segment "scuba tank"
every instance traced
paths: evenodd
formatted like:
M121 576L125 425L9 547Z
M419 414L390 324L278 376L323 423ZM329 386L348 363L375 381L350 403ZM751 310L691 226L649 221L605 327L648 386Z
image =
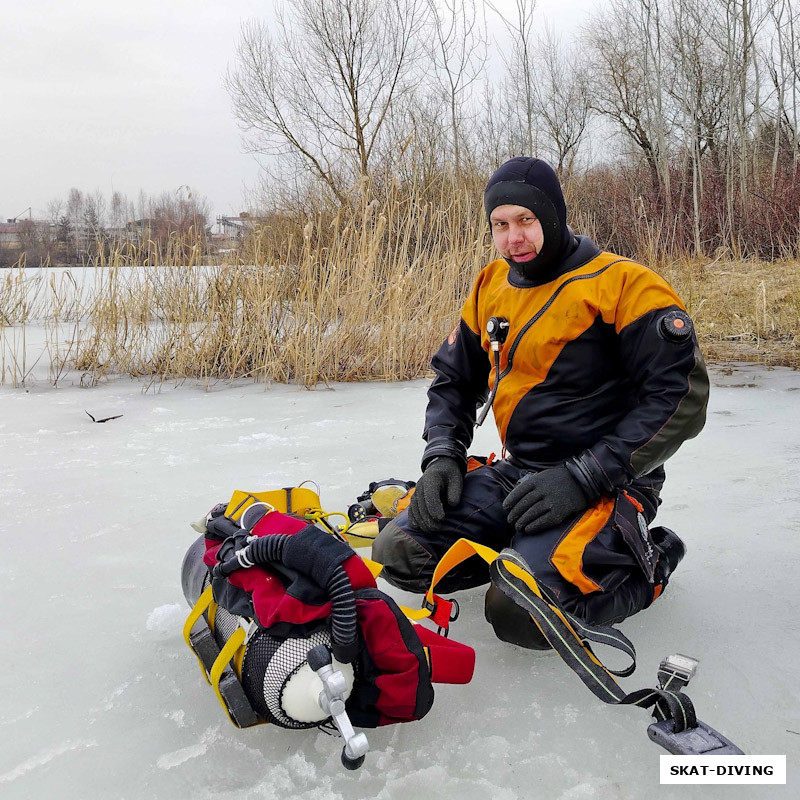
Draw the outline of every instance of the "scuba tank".
M239 677L244 693L257 716L273 724L290 729L301 729L315 727L330 717L319 705L318 698L323 686L318 676L308 665L308 652L321 644L330 650L332 643L330 632L325 626L309 634L281 637L255 626L244 650ZM182 567L182 580L184 595L190 606L194 606L211 582L211 574L202 559L206 549L204 536L194 542L185 555ZM210 630L217 647L221 650L243 623L249 625L249 617L235 615L221 605L215 604ZM350 696L355 676L353 664L334 661L335 668L342 672L346 682L345 699Z
M434 697L433 682L469 683L474 667L474 651L410 621L391 598L378 590L371 570L347 543L301 519L273 510L262 503L251 503L241 513L221 503L204 520L205 533L187 550L182 567L182 590L192 610L184 628L184 636L200 662L231 722L239 728L266 722L284 728L336 727L345 740L341 761L351 770L360 766L369 747L364 733L356 733L354 726L369 727L421 719L430 710Z

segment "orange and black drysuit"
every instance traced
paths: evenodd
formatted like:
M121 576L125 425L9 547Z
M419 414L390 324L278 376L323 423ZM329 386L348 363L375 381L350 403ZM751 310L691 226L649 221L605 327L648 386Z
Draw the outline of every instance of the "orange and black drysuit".
M706 370L682 302L666 282L648 268L599 249L585 237L576 237L578 245L555 279L542 284L524 280L503 260L492 261L480 274L464 306L459 326L431 360L436 377L430 389L424 437L428 443L423 456L423 468L435 455L451 455L466 462L478 406L497 383L493 409L500 438L512 460L529 467L545 467L565 460L574 476L600 494L650 474L704 426L708 387ZM486 325L490 317L505 317L511 326L500 354L500 376L492 365Z
M433 379L425 421L423 468L436 456L450 456L466 464L478 410L494 388L493 412L507 458L467 474L461 503L449 513L443 529L432 534L411 529L404 514L384 529L376 542L375 556L384 563L387 578L403 588L421 592L446 547L461 535L499 548L510 545L522 553L537 576L557 592L567 608L594 622L623 618L650 603L659 590L653 573L657 558L647 526L654 518L664 477L663 463L704 426L709 380L691 322L679 297L661 277L642 265L598 249L590 239L570 235L568 254L534 280L523 276L503 259L491 262L480 273L462 310L460 323L432 359ZM579 517L535 536L520 535L506 522L501 503L522 474L563 463L590 497L599 498ZM488 572L470 559L442 590L464 588L488 582ZM508 336L500 349L499 375L493 363L486 322L493 316L509 320Z

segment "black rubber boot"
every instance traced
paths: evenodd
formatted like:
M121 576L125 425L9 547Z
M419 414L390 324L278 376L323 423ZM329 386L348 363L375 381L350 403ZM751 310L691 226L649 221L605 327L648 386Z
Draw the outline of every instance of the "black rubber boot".
M496 636L501 640L527 649L540 650L550 650L551 646L532 619L529 613L515 603L495 586L491 584L485 596L485 618L493 626Z
M675 532L668 528L661 526L649 529L654 544L659 553L659 558L654 571L654 584L662 586L662 592L672 573L686 554L686 545Z

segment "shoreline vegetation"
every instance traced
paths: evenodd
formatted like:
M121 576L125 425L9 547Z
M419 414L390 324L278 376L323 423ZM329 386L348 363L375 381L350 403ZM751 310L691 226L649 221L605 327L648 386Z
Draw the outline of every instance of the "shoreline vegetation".
M156 196L72 190L48 204L47 219L0 222L0 264L19 267L0 271L0 382L16 385L33 379L28 354L50 364L51 383L77 371L89 386L111 375L148 376L152 381L246 379L313 386L332 381L403 380L427 374L430 356L453 328L463 299L479 269L494 257L481 200L487 178L505 159L522 154L541 156L555 167L564 188L570 225L605 249L636 260L663 274L687 303L708 360L743 360L800 367L800 9L786 0L769 0L762 5L702 0L612 0L587 13L583 26L564 37L544 23L533 0L520 0L506 15L489 3L464 0L443 4L418 0L303 0L287 5L279 1L274 19L243 22L224 80L246 152L267 157L238 217L219 216L212 231L208 201L187 186ZM82 263L82 268L48 272L46 279L26 285L23 266ZM490 34L489 18L501 24L502 34Z
M26 362L25 334L37 326L50 367L50 383L56 385L68 374L81 373L81 385L93 385L111 376L126 375L160 381L250 379L260 382L290 382L309 387L336 381L405 380L426 376L431 355L451 330L477 272L495 256L484 222L479 192L451 195L449 204L363 201L347 210L256 227L240 246L237 263L203 264L202 257L185 259L189 244L168 248L157 263L146 263L132 246L106 248L94 267L25 269L23 264L0 272L0 382L20 387L30 379L32 366ZM737 258L721 251L716 258L674 255L661 257L645 248L634 258L661 273L684 299L697 327L701 348L708 361L748 361L800 368L800 262L793 258L770 261ZM604 244L586 218L575 225Z

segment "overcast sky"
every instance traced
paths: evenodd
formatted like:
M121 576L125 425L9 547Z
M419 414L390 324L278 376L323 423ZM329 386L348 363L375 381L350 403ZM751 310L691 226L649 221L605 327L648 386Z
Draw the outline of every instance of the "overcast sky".
M258 167L253 157L242 152L241 139L222 80L243 20L271 16L272 0L140 0L122 5L106 0L3 0L0 33L0 221L20 215L31 205L34 216L44 216L48 201L65 197L72 186L88 191L101 190L108 198L115 189L135 199L140 189L152 195L187 185L209 199L213 214L235 214L242 209L245 189L254 185ZM539 14L567 32L600 0L539 0ZM512 9L515 0L499 0L497 6Z

